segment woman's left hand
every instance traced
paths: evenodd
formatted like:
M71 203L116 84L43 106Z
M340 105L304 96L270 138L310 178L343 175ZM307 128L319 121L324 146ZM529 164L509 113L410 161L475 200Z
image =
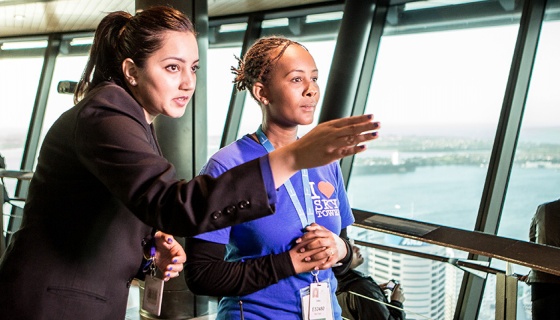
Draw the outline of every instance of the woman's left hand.
M347 248L345 242L340 237L324 227L315 223L313 223L305 228L307 232L300 238L296 240L298 251L301 252L322 248L324 249L315 254L306 258L306 261L317 261L324 260L324 264L318 269L323 270L333 267L336 263L344 258L347 254Z
M174 239L172 235L167 234L160 231L157 231L154 237L156 248L155 262L157 267L163 274L163 280L167 281L171 278L177 277L183 269L183 265L186 261L187 258L184 249L179 242Z

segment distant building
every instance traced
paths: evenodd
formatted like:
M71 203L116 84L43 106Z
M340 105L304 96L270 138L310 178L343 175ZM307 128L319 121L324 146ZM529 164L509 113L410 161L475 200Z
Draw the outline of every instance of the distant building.
M406 300L404 304L408 320L424 320L426 316L431 319L452 319L457 298L456 294L458 284L460 287L460 276L459 281L454 267L446 263L372 248L364 248L361 250L365 261L360 270L372 276L378 283L384 283L391 279L399 280L403 286ZM428 244L415 240L369 231L358 231L356 227L352 231L358 234L350 236L356 239L363 239L369 242L387 245L394 247L442 256L449 256L450 252L446 248Z

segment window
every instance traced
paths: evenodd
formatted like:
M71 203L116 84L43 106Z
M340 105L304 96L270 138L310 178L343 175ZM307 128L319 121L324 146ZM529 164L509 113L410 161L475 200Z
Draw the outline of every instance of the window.
M427 24L417 23L413 32L407 25L401 26L389 15L381 40L365 112L372 113L382 126L379 139L369 145L368 150L355 157L348 188L350 201L353 208L469 230L473 230L479 208L491 153L518 32L518 19L510 19L509 23L459 25L461 22L442 21L452 15L432 14ZM418 292L406 291L406 301L423 301L404 305L410 313L441 319L452 319L462 277L463 271L441 263L415 258L410 258L402 267L403 288L424 283L426 289ZM423 252L454 258L465 258L466 253L425 244L414 248ZM405 6L403 17L413 19L416 10L427 18L429 10L416 9L408 12ZM390 237L376 236L371 231L367 238L381 240L384 245ZM431 293L429 283L435 280L442 279ZM436 315L430 313L434 303L441 307ZM418 276L418 265L426 270L423 277ZM435 297L432 302L423 296ZM368 265L376 265L377 261L370 261Z
M8 48L3 44L0 50L0 83L0 154L5 158L6 170L20 170L29 125L35 101L38 84L43 64L43 57L47 40L40 39L31 41L17 41L11 42ZM14 195L17 182L17 179L3 179L10 197ZM12 208L9 204L5 204L2 209L5 214L9 214ZM9 215L4 215L2 223L4 227L8 225Z

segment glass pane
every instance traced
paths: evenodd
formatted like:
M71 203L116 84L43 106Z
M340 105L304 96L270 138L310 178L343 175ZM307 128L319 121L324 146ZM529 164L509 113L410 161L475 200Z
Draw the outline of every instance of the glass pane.
M370 145L369 150L356 156L349 187L353 207L418 220L472 230L477 214L506 83L517 33L518 25L391 36L383 36L365 113L373 113L382 125L379 139Z
M379 140L369 144L367 151L356 156L348 186L351 205L354 208L463 229L472 230L477 216L499 116L518 30L517 20L508 25L460 28L451 22L447 30L444 23L438 25L438 20L450 17L434 15L428 19L435 30L422 31L422 25L416 25L415 33L399 32L399 26L387 27L381 41L365 113L372 113L382 124ZM464 271L442 263L414 257L400 256L412 265L420 265L430 271L419 274L415 269L401 267L400 279L406 294L405 309L413 319L452 319ZM468 253L385 235L381 236L369 231L367 236L377 243L391 245L450 258L465 259ZM387 279L393 275L374 266L384 261L388 254L377 254L363 249L372 261L368 261L368 273L380 279Z
M50 85L48 101L47 102L40 142L41 143L49 129L62 113L74 106L73 98L73 94L67 93L58 93L57 88L60 81L69 81L78 82L80 79L84 68L87 62L87 54L77 56L69 56L59 55L56 60L52 83ZM39 144L39 151L41 147Z
M214 154L219 148L225 124L225 120L227 115L233 88L233 84L234 76L229 69L233 66L237 66L237 61L234 57L239 57L241 52L241 47L218 48L208 49L208 69L207 78L208 82L207 105L208 145L208 157Z
M35 101L37 88L43 64L44 49L34 51L32 56L26 56L15 51L0 53L0 89L0 153L5 159L5 165L7 170L19 170L20 168L32 111ZM4 179L3 181L9 196L14 196L17 179ZM12 207L6 202L3 206L3 213L8 215ZM4 214L2 223L5 230L9 217ZM17 201L13 203L20 205Z
M382 284L394 279L400 281L405 297L404 307L407 319L453 319L457 299L463 275L463 271L459 269L450 263L446 263L444 259L466 259L467 253L439 246L428 244L418 241L364 229L353 226L348 228L348 234L350 238L374 244L378 244L412 252L421 252L421 257L412 254L398 253L381 249L364 246L359 246L365 262L357 269L360 271L371 276L377 283Z
M539 204L560 198L560 121L560 91L556 88L560 80L560 39L558 35L560 31L560 21L548 21L543 24L537 53L518 143L498 234L503 236L528 241L528 226L536 209Z
M560 93L557 88L560 78L560 40L557 36L560 32L560 20L544 21L542 28L529 91L519 138L499 228L498 235L521 240L529 241L529 226L539 204L556 200L560 197L560 124L558 120L560 116ZM517 319L531 319L531 287L519 281L518 290L518 310ZM529 273L529 268L521 266L514 266L513 273L525 274ZM504 263L500 261L493 261L492 265L497 268L504 269ZM487 296L493 294L486 292Z

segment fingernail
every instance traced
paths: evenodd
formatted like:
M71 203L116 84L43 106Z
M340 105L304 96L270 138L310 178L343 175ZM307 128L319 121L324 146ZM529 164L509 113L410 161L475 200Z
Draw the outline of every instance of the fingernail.
M168 270L171 271L172 269L172 267L169 267Z
M177 263L177 259L173 259L172 263L173 261L173 263Z
M372 136L377 136L378 134L378 132L372 132L372 134L371 132Z
M172 243L173 241L173 239L171 238L169 238L167 239L168 243Z
M359 145L358 147L361 149L365 149L366 146L364 145Z
M367 114L368 119L372 119L373 115L369 114L368 116Z
M168 273L167 272L166 277L170 277L170 273Z

